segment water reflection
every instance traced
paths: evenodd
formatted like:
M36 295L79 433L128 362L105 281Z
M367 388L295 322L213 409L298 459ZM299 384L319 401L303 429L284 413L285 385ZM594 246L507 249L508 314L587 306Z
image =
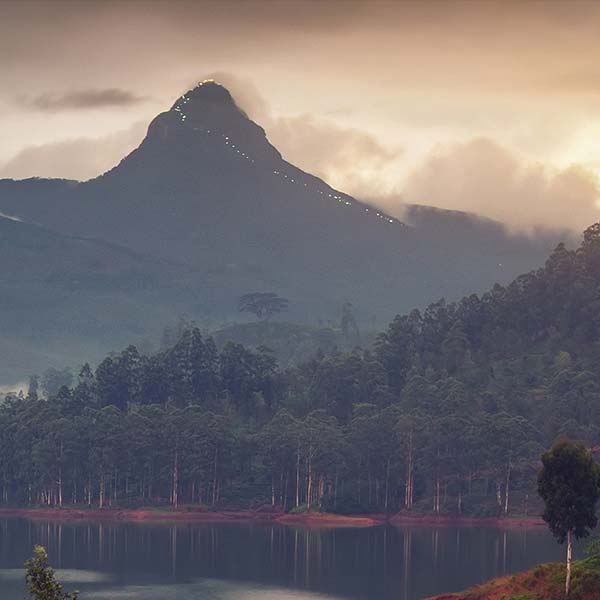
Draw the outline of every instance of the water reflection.
M267 524L217 524L213 523L171 524L90 522L66 523L17 519L0 519L0 582L3 600L20 600L23 596L21 566L36 543L47 547L53 564L65 581L75 583L84 593L83 598L180 598L184 599L225 598L307 598L311 597L413 600L438 593L458 590L499 575L522 570L540 562L562 559L562 551L545 530L432 527L387 527L328 530L289 527Z

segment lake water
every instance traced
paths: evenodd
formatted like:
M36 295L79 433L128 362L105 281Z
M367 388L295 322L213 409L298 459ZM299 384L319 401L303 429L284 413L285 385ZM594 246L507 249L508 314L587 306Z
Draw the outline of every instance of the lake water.
M300 600L337 598L413 600L445 592L457 591L500 575L525 570L538 563L563 559L563 548L557 545L545 529L522 529L500 530L495 528L414 526L408 527L383 526L365 529L328 529L295 528L273 524L205 523L182 524L73 522L63 523L13 518L0 519L0 599L5 600L23 600L24 591L22 563L31 555L35 543L48 548L51 562L68 590L77 589L82 592L81 600Z

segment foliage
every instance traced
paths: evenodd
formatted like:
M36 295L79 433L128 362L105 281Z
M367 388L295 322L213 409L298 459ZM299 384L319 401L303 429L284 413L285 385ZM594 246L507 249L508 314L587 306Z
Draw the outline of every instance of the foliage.
M246 294L241 297L239 301L239 310L242 312L249 312L256 315L260 319L268 319L273 315L287 310L289 302L286 298L282 298L273 292L256 292Z
M585 552L588 558L594 561L600 562L600 538L594 537L588 543L585 548Z
M28 590L32 600L77 600L78 596L78 592L65 592L62 585L56 581L54 570L48 565L48 556L46 550L41 546L35 546L33 557L25 563L26 571L26 579Z
M72 384L73 376L69 369L62 369L48 368L43 374L41 380L41 386L43 391L47 397L52 396L57 394L61 387L68 387ZM32 388L37 392L37 385L35 385L29 387ZM30 391L34 391L31 388Z
M565 440L561 440L542 456L542 467L538 479L538 490L545 504L543 517L560 544L564 542L568 532L572 532L576 538L585 537L597 525L596 505L600 496L600 474L598 466L594 461L590 452L580 444L574 444Z

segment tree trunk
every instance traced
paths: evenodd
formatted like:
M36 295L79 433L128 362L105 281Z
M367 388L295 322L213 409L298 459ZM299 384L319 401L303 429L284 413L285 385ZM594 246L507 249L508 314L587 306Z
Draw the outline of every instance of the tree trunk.
M218 446L215 446L214 461L213 485L212 496L212 506L215 506L217 499L217 484L218 480L217 475L218 469L217 471L218 461Z
M405 490L405 509L410 510L413 503L413 483L414 479L413 452L413 435L412 430L409 433L409 440L407 462L407 470Z
M300 501L300 444L298 443L297 449L296 472L296 491L295 504L296 508L299 507Z
M59 455L58 460L59 464L58 483L57 481L58 489L58 503L59 507L62 507L63 501L63 488L62 467L64 447L63 441L61 440L59 448Z
M510 486L511 464L510 458L508 463L506 479L505 488L505 499L504 512L506 516L509 510Z
M389 479L390 463L390 459L388 458L386 465L386 471L385 488L384 507L387 514L388 509L389 495Z
M439 476L436 476L436 481L434 487L433 510L439 514L441 505L441 494L440 481Z
M307 471L307 510L310 511L311 505L312 481L312 472L311 455L313 449L309 448L308 458Z
M179 470L178 466L179 460L178 450L175 451L173 466L172 483L172 504L174 508L178 508L178 498L179 476Z
M271 506L274 507L275 507L275 482L274 477L272 474L271 481Z
M572 558L572 531L567 532L567 557L566 570L565 593L568 596L570 593L571 574Z
M318 504L319 508L322 508L322 503L325 491L325 480L324 475L321 474L319 477L318 490Z
M63 484L62 471L62 467L63 466L59 467L58 482L58 506L61 507L63 506Z
M105 484L105 478L103 473L100 478L99 491L99 508L103 508L104 504Z

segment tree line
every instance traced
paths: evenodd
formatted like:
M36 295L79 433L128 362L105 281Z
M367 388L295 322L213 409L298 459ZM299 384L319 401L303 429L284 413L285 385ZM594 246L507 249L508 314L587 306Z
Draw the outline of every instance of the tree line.
M297 510L316 509L346 512L425 510L441 513L502 514L535 510L535 476L541 451L563 435L582 442L590 449L600 445L600 301L600 224L586 230L581 246L574 251L559 245L542 268L479 296L473 295L454 303L438 302L394 319L372 348L318 354L301 364L283 370L267 347L249 348L229 342L220 348L195 327L187 328L169 348L147 356L132 346L106 357L94 370L86 364L75 379L48 393L53 382L32 380L28 395L9 395L0 407L0 463L3 504L89 505L93 506L159 504Z

